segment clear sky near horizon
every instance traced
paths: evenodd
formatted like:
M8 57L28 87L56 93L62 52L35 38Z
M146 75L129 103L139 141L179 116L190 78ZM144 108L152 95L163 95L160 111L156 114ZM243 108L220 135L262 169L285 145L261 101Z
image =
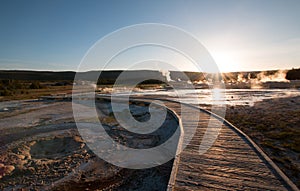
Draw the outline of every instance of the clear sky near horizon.
M11 0L0 0L0 69L60 70L76 70L82 58L88 50L97 40L118 29L130 25L144 23L160 23L177 26L194 35L209 51L222 71L245 71L279 69L300 68L300 1L263 1L259 0L243 1L238 0L218 1L180 1L176 0L162 1L156 0L152 1L128 0L123 1L107 0L100 1L50 0L29 0L25 1ZM118 68L122 69L121 63Z

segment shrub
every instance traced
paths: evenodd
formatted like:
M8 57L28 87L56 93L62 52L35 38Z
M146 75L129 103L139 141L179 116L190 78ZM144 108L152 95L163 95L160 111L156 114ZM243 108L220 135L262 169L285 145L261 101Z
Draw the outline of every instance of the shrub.
M10 90L4 89L1 93L0 91L0 95L3 96L11 96L13 94Z
M42 87L39 82L32 82L29 88L32 89L41 89Z

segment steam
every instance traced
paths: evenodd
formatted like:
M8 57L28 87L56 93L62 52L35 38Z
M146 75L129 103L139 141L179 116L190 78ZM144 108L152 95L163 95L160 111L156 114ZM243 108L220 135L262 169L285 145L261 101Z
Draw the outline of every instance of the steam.
M166 79L168 82L172 81L171 77L170 76L170 72L167 70L161 70L162 76L166 77Z
M252 88L256 89L263 88L272 88L277 87L282 88L289 87L289 83L290 81L286 79L286 75L288 71L289 70L276 70L278 71L273 71L253 72L249 72L227 73L223 73L222 75L223 81L228 88ZM189 82L190 83L196 84L203 87L206 87L205 84L208 85L212 84L214 81L214 74L204 74L205 78L197 81ZM170 76L170 72L166 70L161 70L162 75L165 77L168 82L173 81ZM178 78L177 81L181 83L182 80ZM281 82L282 83L277 83L277 82Z
M236 82L243 83L249 83L249 82L253 83L257 83L274 82L288 82L290 81L286 79L286 76L287 70L278 70L277 72L271 75L272 74L268 74L268 72L261 72L256 75L256 78L251 78L251 74L250 73L246 74L248 75L241 73L238 74Z
M264 72L262 72L257 75L257 79L261 82L263 83L266 82L288 82L290 81L285 78L286 76L287 71L285 70L278 70L275 74L271 75L266 75L266 73Z
M244 78L244 75L240 73L241 74L238 74L237 82L246 82L250 79L247 78ZM249 75L248 74L248 76L249 76Z

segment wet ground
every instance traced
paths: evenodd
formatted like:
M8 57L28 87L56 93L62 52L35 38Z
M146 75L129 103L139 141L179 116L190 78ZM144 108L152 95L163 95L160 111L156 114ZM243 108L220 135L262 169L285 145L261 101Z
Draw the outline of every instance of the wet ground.
M71 102L63 101L35 101L21 101L13 102L10 108L7 101L5 106L8 110L1 112L0 125L0 140L1 144L0 153L0 190L7 190L17 189L30 190L111 190L165 190L168 182L170 173L172 168L173 160L159 166L147 169L138 170L122 168L113 165L97 157L87 146L85 142L79 134L73 119ZM130 141L126 141L126 137L129 137L128 132L123 132L111 115L103 115L99 117L105 123L106 131L117 139L130 143ZM166 138L157 134L139 141L139 146L146 147L150 145L160 144ZM138 115L136 117L142 120L146 120L148 115L146 106L138 106L138 108L134 108ZM172 130L168 127L177 123L173 116L169 116L163 128L170 130L172 134ZM130 146L136 146L133 141Z

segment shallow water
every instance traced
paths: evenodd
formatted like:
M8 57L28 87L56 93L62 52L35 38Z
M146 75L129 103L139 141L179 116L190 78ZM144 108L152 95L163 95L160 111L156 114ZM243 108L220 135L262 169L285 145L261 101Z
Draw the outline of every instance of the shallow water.
M161 90L149 90L138 92L132 92L133 95L156 95L154 96L160 95L166 98L166 95L170 96L169 99L173 99L178 100L177 96L180 97L180 101L187 103L194 104L215 104L238 105L252 105L256 102L261 101L267 99L281 98L288 97L300 96L300 89L201 89L191 90L184 89L180 90L167 90L169 91ZM120 93L120 95L124 95L127 93Z
M196 89L194 90L182 89L177 91L173 90L146 90L135 92L131 92L132 95L148 95L161 96L164 98L172 99L180 101L191 104L206 104L210 105L215 104L238 105L252 105L256 102L268 99L280 98L289 97L300 96L300 89L228 89L222 90L214 89L216 90L208 89ZM0 112L9 112L20 109L35 109L40 108L45 106L45 104L53 102L54 101L26 100L22 100L20 101L10 101L0 102ZM118 95L126 95L130 92L121 92L123 93L118 93ZM177 98L180 97L180 99Z

